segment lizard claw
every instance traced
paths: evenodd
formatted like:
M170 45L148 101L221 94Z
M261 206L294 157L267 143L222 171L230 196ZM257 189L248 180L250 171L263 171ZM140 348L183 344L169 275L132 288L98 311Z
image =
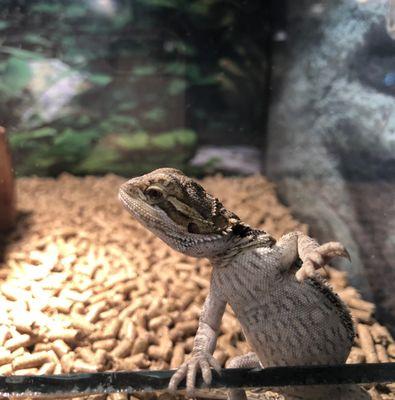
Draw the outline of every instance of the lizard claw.
M341 243L337 242L329 242L327 243L322 245L318 247L315 251L318 251L324 258L327 263L331 258L336 257L340 257L347 258L350 262L351 258L349 253L347 250Z
M183 363L171 378L168 389L173 392L176 391L178 386L182 380L186 378L186 393L187 397L195 397L195 390L196 377L199 370L201 371L204 383L208 386L212 380L212 375L211 366L220 374L221 370L221 367L217 360L209 353L198 353L193 355L191 359Z
M331 258L336 257L342 257L346 258L351 262L351 258L348 252L342 244L338 242L329 242L318 247L307 255L300 269L295 273L295 278L300 282L307 278L314 278L316 274L316 270L325 266L329 262Z

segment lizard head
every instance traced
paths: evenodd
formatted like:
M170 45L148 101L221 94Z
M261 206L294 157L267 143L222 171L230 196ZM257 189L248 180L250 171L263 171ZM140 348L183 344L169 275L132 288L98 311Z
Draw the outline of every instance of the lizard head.
M169 168L161 168L142 176L131 179L122 185L119 192L119 199L127 210L143 225L177 251L196 257L210 257L220 253L226 249L229 239L233 232L240 229L241 223L238 217L224 208L220 201L206 192L203 187L178 170Z

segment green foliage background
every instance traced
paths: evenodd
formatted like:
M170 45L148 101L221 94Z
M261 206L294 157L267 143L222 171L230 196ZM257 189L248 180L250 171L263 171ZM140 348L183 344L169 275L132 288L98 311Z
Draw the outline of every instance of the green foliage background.
M117 0L106 2L114 7L114 13L99 13L95 7L96 0L69 0L65 1L43 0L0 0L0 116L9 133L18 174L56 175L64 171L80 174L113 172L128 175L142 173L162 165L170 165L185 169L188 158L192 155L197 143L227 143L256 141L256 133L260 132L265 101L266 72L267 68L265 48L268 35L266 6L259 1L177 0ZM22 121L23 110L34 101L28 89L32 76L31 61L56 59L83 75L86 86L57 117L50 121L43 120L38 113Z

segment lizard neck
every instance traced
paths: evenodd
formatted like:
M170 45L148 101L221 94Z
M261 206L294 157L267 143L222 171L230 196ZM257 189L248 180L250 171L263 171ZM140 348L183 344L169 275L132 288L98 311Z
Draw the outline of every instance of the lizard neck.
M253 229L246 225L242 224L239 232L236 228L228 242L229 245L221 252L209 258L210 261L213 267L220 268L226 267L232 260L242 252L256 248L267 247L272 247L277 241L270 235L264 231Z

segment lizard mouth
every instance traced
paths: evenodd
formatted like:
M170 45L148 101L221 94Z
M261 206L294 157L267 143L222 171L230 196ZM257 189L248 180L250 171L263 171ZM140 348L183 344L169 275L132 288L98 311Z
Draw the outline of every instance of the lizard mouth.
M119 191L118 197L125 209L136 219L143 225L150 230L162 233L173 239L181 240L178 236L172 235L167 228L166 223L166 215L157 215L161 213L164 214L161 210L154 206L149 206L143 201L133 197L128 194L121 188Z
M135 215L135 207L134 209L131 205L132 201L129 195L128 195L124 192L122 188L119 190L118 197L118 198L125 209L131 213L133 215Z
M132 207L130 203L132 202L131 197L125 193L125 192L121 187L118 194L118 198L123 206L130 212L134 214L135 212L134 208Z
M170 239L177 242L182 243L183 247L188 248L198 244L217 240L222 236L219 234L204 235L189 233L176 234L170 230L166 225L167 219L170 225L172 222L161 209L154 206L149 206L144 202L129 195L121 187L118 197L125 209L136 219L150 230L158 231ZM164 214L162 215L154 215L156 214Z
M148 223L149 219L153 220L157 223L157 218L152 214L154 214L144 202L137 199L133 197L128 194L121 188L119 191L118 197L125 209L137 219L142 222L146 224Z

